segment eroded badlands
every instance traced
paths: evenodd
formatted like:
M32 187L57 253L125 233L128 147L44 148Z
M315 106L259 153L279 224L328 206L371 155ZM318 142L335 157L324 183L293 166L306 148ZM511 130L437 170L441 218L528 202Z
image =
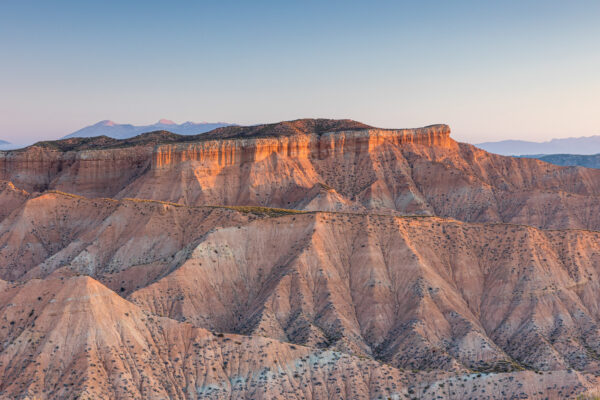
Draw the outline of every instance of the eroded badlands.
M600 369L600 232L600 171L576 167L558 167L535 160L497 156L451 139L449 127L441 125L411 130L380 130L352 121L300 120L271 125L222 128L193 138L158 132L122 141L102 137L42 143L23 150L0 153L0 377L0 398L157 398L403 399L408 398L571 398L598 394Z

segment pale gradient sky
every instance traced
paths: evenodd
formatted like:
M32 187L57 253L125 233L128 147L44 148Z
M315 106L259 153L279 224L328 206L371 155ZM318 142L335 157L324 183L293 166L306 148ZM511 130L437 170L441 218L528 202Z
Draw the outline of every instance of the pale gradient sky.
M183 121L221 121L250 124L308 117L350 118L381 127L411 127L439 123L450 123L456 139L473 142L507 139L544 140L549 138L600 134L600 1L321 1L216 1L172 2L140 1L0 1L0 139L16 142L57 138L106 118L122 123L149 124L161 118Z

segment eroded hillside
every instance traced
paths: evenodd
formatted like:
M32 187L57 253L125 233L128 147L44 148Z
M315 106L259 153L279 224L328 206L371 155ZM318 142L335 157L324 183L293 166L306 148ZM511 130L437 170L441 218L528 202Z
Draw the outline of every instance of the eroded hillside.
M228 127L195 137L185 137L164 133L148 134L144 137L120 141L112 139L79 139L82 143L43 143L23 150L0 153L0 177L29 192L56 190L93 197L134 198L168 201L189 205L249 205L292 209L434 215L472 222L510 222L546 228L599 228L600 171L575 167L559 167L535 160L497 156L450 139L450 127L439 125L419 129L387 130L373 128L350 121L299 120L285 123L249 127Z
M448 126L441 125L411 130L381 130L351 121L302 120L270 125L222 128L195 138L158 132L123 141L105 138L79 139L39 145L0 155L0 159L0 254L0 398L164 398L185 399L208 398L342 398L570 398L598 393L600 370L600 248L599 217L600 171L557 167L539 161L496 156L450 139Z

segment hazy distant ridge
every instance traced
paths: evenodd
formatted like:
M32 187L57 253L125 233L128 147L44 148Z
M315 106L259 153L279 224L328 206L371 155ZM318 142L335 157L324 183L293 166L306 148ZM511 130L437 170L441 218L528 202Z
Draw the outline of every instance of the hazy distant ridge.
M64 138L83 137L92 137L105 135L117 139L124 139L133 137L143 133L159 130L164 130L183 135L190 135L204 133L220 127L229 126L234 124L222 122L211 123L203 122L199 123L187 122L181 124L177 124L170 120L161 119L156 124L138 126L130 124L118 124L112 121L108 120L101 121L93 125L83 128L64 137Z
M544 142L536 142L517 140L507 140L495 142L487 142L475 144L478 147L490 152L503 155L513 155L570 154L590 155L600 153L600 134L595 136L554 139Z
M529 158L534 158L553 164L563 166L578 166L590 168L600 169L600 154L589 155L567 154L553 154L545 155L524 155L520 157Z

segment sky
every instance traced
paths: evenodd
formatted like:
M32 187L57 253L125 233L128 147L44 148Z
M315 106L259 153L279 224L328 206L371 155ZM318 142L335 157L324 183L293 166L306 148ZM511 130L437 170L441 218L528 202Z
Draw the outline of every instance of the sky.
M449 123L456 139L474 143L504 139L545 140L555 137L600 135L600 1L507 0L503 1L325 1L226 1L0 1L0 138L15 143L58 138L104 119L143 125L165 118L177 121L222 121L247 125L309 117L350 118L376 126L391 128L415 127L438 123Z

